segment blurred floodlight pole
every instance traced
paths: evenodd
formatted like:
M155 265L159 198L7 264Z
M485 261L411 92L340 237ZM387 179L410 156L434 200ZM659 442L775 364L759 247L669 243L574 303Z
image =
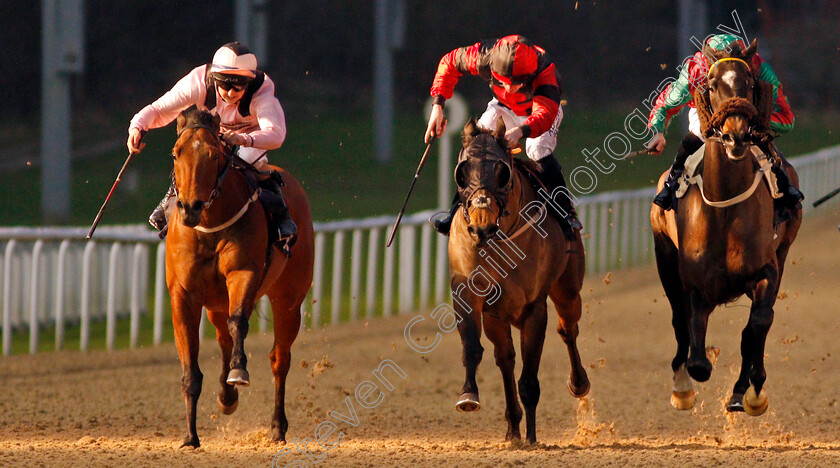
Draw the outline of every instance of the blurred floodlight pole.
M265 70L268 62L267 37L267 12L268 4L267 0L235 0L235 40L245 45L256 55L260 69Z
M375 20L373 87L373 142L376 161L387 162L391 160L391 154L393 134L393 63L392 51L403 47L405 32L405 0L375 0Z
M42 74L41 119L41 207L44 223L65 222L69 219L70 206L71 148L70 128L71 118L71 75L81 73L84 67L84 0L42 0Z

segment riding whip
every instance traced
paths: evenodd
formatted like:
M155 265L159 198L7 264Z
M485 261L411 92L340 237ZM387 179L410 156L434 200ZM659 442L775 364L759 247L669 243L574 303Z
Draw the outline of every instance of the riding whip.
M622 159L631 158L632 158L641 154L650 154L652 150L652 148L647 148L645 149L631 152L626 154Z
M120 181L123 174L125 170L132 158L135 152L129 150L129 154L117 176L115 181L95 218L91 227L85 239L91 239L92 236L98 224L111 197Z
M840 193L840 188L837 188L814 202L813 203L813 207L816 207L833 197Z
M407 206L408 201L419 177L421 169L424 165L432 145L437 137L432 135L423 154L406 197L386 244L386 248L391 245L399 225Z

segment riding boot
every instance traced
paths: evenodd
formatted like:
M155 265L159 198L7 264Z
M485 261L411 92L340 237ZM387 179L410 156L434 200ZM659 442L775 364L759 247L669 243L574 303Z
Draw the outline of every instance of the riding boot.
M263 190L259 199L265 204L270 215L270 228L272 232L276 232L278 236L277 242L281 245L289 248L293 246L297 238L297 227L290 215L289 211L282 194L281 186L284 186L280 173L273 170L268 178L258 183Z
M553 195L556 189L560 188L563 195L554 199L559 203L561 210L552 210L560 223L567 238L575 238L575 232L582 230L583 226L577 217L577 214L568 191L559 161L555 158L553 154L550 154L537 161L537 166L541 180L545 183L550 194Z
M432 220L434 229L441 234L448 236L450 232L452 221L457 211L461 204L460 195L456 192L453 199L452 204L449 214L443 218L439 219Z
M790 220L797 209L801 209L801 201L804 200L804 195L795 187L791 183L786 171L783 169L785 162L783 156L778 148L772 141L757 145L763 152L771 157L772 164L771 169L776 178L777 186L779 191L783 196L774 200L774 224L777 225L783 222Z
M661 207L666 211L672 209L673 199L673 194L677 187L677 183L685 168L685 163L688 157L699 149L703 145L703 141L697 136L690 132L682 140L674 160L664 184L663 189L658 192L653 199L653 203Z
M176 189L174 181L173 181L163 198L153 211L148 219L151 225L162 234L168 223L166 215L166 207L168 202L175 194Z

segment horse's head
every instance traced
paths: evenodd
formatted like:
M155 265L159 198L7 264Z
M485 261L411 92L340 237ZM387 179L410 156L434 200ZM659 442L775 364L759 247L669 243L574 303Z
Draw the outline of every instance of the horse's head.
M455 179L463 206L463 211L469 233L478 245L484 245L499 229L499 221L506 213L505 208L511 187L512 171L509 161L506 142L504 138L505 126L500 118L496 130L491 132L482 130L477 127L475 121L471 119L465 126L462 139L463 148L459 156L459 162L455 170Z
M731 160L740 160L745 157L754 137L753 132L758 112L754 104L760 92L756 87L756 79L751 69L750 64L757 50L757 39L754 39L748 48L742 49L733 43L731 51L713 49L707 46L704 51L707 57L714 60L709 67L703 106L708 108L701 111L708 112L708 135L712 141L719 141L725 146L727 157ZM698 107L698 113L702 110Z
M218 194L220 180L226 169L229 159L225 157L225 149L219 136L220 118L205 111L201 111L193 106L180 114L177 119L177 127L178 137L172 151L175 183L178 197L177 206L182 222L189 227L194 227L199 224L203 210L208 207Z

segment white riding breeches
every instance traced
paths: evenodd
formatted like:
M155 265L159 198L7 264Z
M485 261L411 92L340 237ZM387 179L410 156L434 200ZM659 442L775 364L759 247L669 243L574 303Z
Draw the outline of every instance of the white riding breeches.
M241 147L240 145L238 152L239 157L252 165L258 170L262 171L267 163L267 151L268 150L250 147Z
M705 139L702 134L701 129L700 123L697 110L694 108L690 108L688 113L689 123L689 131L701 139L701 141L705 142Z
M547 156L553 152L556 146L557 140L557 135L563 116L562 106L559 106L558 113L550 129L541 135L534 138L526 138L525 151L529 159L537 161ZM528 116L521 116L517 115L510 109L500 104L498 100L494 98L488 103L487 108L480 118L477 123L480 128L490 130L495 130L498 117L502 118L507 129L513 128L522 125Z

